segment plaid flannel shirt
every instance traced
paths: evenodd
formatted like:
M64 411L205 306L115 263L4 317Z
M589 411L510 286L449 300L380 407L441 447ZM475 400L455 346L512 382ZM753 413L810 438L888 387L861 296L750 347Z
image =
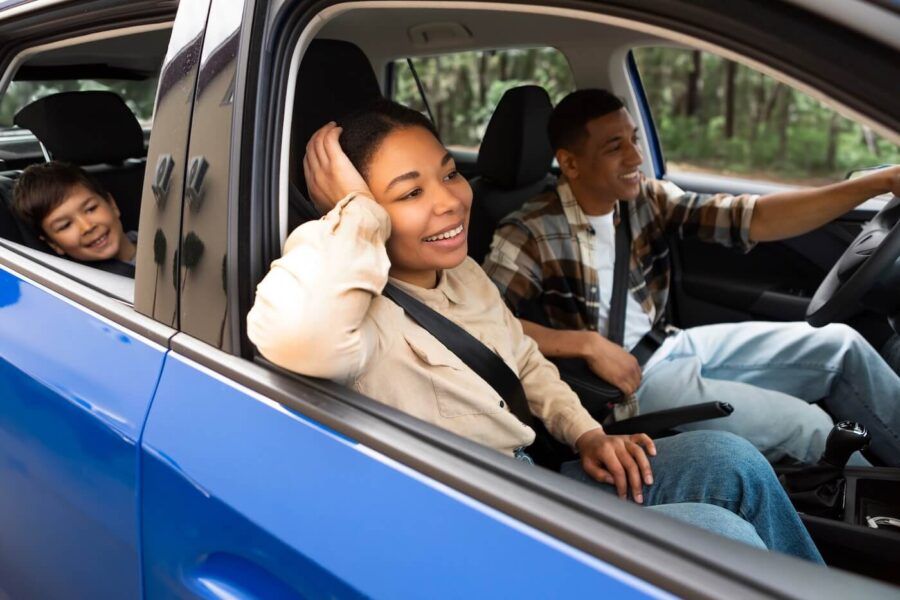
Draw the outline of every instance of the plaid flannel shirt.
M597 330L599 315L600 293L596 262L595 236L568 184L562 179L555 189L542 194L502 220L494 236L484 269L497 286L508 305L517 316L533 319L558 329ZM665 235L671 233L683 238L694 238L750 251L754 244L749 239L750 224L757 195L702 194L685 192L672 183L643 178L638 197L633 201L617 204L614 220L618 226L618 213L623 207L629 211L632 243L628 288L656 325L664 322L671 278L671 259ZM536 308L544 319L534 318Z

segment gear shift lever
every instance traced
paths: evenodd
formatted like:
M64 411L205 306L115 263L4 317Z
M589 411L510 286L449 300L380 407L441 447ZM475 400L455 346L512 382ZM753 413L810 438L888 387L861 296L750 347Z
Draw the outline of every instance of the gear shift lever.
M843 470L853 452L864 450L871 440L871 436L864 425L851 421L843 421L836 424L829 434L826 440L825 450L821 459L821 463L825 463Z

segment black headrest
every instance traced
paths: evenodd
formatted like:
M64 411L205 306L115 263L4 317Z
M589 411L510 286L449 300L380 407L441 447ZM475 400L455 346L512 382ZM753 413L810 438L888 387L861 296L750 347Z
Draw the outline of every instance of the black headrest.
M545 178L550 169L553 155L547 132L547 126L552 109L552 104L546 91L539 86L529 85L510 89L503 95L490 120L479 151L477 167L481 177L502 188L516 188L525 186Z
M143 131L135 116L120 97L112 92L100 91L84 91L80 92L65 92L43 97L22 108L15 116L14 123L20 127L31 130L49 152L52 158L80 165L88 165L106 163L119 163L126 159L142 157L144 153Z
M382 96L378 81L367 57L355 44L338 40L316 39L311 42L304 55L298 73L293 116L292 149L291 154L298 181L302 181L302 158L305 152L305 147L314 132L330 121L336 120L371 103ZM299 187L305 193L305 185Z

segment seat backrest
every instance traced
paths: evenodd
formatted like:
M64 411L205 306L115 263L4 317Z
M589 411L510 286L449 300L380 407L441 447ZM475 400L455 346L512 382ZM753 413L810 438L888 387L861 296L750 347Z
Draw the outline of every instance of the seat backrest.
M293 187L289 205L289 225L290 229L317 214L307 199L308 195L302 164L306 145L314 132L330 121L336 121L382 97L377 78L367 57L357 46L349 42L325 39L316 39L311 42L304 55L298 73L294 104L290 155L291 183Z
M15 181L7 177L0 176L0 238L8 240L17 243L24 244L25 240L23 236L22 227L19 221L13 214L12 207L13 192Z
M521 207L527 200L553 185L555 180L550 172L553 156L547 133L547 126L553 107L547 92L539 86L530 85L509 89L501 99L491 118L479 151L477 164L479 176L470 181L474 192L469 226L468 251L472 258L481 263L489 250L494 231L502 218Z
M14 119L15 125L32 131L52 158L81 166L105 186L114 197L121 212L123 225L126 230L137 230L138 224L145 160L143 129L134 114L117 94L105 91L60 92L39 99L19 110Z

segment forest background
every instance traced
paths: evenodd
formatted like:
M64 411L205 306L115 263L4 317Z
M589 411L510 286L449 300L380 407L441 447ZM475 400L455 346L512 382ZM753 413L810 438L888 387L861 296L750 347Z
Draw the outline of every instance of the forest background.
M745 66L708 53L674 48L637 48L633 52L669 170L688 170L799 184L818 184L843 179L850 170L900 162L900 148L805 94ZM446 144L471 149L477 148L494 108L506 90L526 83L544 86L555 103L576 87L564 55L552 48L459 53L411 60L424 88L433 116ZM395 62L394 98L424 111L419 90L406 62Z
M798 184L818 184L843 179L850 170L900 162L900 148L807 95L747 67L708 53L668 47L637 48L633 52L669 171L688 170ZM446 145L476 150L493 111L505 91L518 85L537 84L547 90L554 104L576 87L564 54L552 48L464 52L410 60L419 77L435 121ZM14 130L12 123L15 112L35 99L57 92L94 89L109 90L121 95L147 128L152 120L156 78L134 81L87 80L79 81L13 81L0 101L0 133ZM408 62L396 61L393 70L393 97L398 101L427 112Z

